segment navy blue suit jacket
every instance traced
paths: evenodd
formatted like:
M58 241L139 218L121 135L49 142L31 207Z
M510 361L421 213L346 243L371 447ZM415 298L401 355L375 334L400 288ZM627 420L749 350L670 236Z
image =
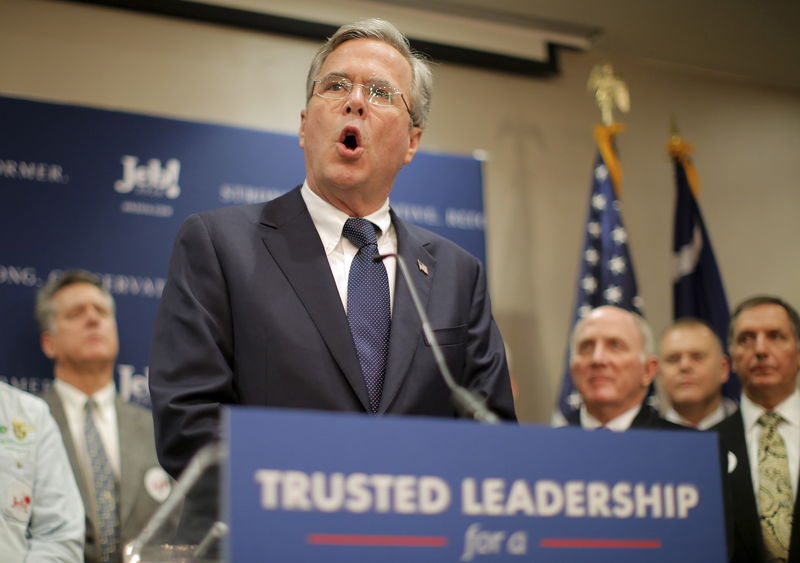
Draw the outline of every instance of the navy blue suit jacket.
M737 411L712 428L719 434L723 465L723 489L728 540L729 558L732 563L759 563L765 560L763 553L763 541L757 505L752 482L750 465L744 431L744 425L741 412ZM795 500L788 563L800 563L800 517L799 504ZM728 471L728 457L735 456L736 463L732 471Z
M159 460L169 473L177 477L195 451L218 435L219 406L233 404L359 412L368 412L367 392L345 314L324 249L298 188L268 203L220 209L188 217L177 236L152 342L149 378ZM482 262L450 241L391 215L398 239L398 253L409 266L447 362L458 382L487 396L489 407L507 420L515 416L503 343L492 316ZM457 414L422 333L406 284L398 271L395 287L388 362L379 413L453 417ZM427 266L427 274L417 267L417 261Z

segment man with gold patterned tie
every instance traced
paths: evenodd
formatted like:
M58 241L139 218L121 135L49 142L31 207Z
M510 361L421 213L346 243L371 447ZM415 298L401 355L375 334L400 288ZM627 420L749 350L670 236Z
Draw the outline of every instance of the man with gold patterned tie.
M800 319L796 310L778 297L758 296L746 300L737 307L732 316L729 345L733 368L740 378L743 389L740 410L716 426L727 464L724 480L729 554L731 561L736 563L783 562L800 562L800 531L794 523L798 521L796 500L800 459L800 394L797 389L797 377L800 366Z

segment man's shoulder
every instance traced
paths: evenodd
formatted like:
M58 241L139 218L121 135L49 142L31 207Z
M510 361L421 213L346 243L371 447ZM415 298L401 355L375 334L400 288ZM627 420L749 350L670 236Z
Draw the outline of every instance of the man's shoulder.
M186 219L186 223L193 219L200 219L203 223L210 224L220 224L234 226L241 225L244 218L245 224L257 222L265 206L269 205L271 202L258 203L241 205L232 205L199 212L192 215Z
M21 442L37 441L57 430L56 425L50 411L49 405L41 398L26 391L21 390L5 383L0 382L0 426L4 427L8 433ZM31 429L37 431L32 433Z
M37 395L47 403L51 404L59 400L59 397L53 385L49 385L51 386L46 389Z
M0 381L0 400L5 410L11 410L38 415L44 412L49 412L49 408L46 402L42 398L22 390Z
M709 429L711 431L717 432L722 438L728 440L740 437L744 440L744 425L741 412L737 410L717 424Z
M402 219L394 212L392 216L393 223L398 234L398 244L402 244L401 240L406 242L411 241L424 247L432 256L450 256L457 259L473 263L480 263L479 259L451 240L430 230Z
M123 399L117 395L115 402L119 418L134 421L139 424L144 424L152 426L152 410L138 404L132 403Z
M233 227L257 223L273 214L279 217L290 208L304 209L298 186L273 199L261 202L236 205L230 205L203 211L191 215L186 221L198 219L207 224L214 225L224 225Z

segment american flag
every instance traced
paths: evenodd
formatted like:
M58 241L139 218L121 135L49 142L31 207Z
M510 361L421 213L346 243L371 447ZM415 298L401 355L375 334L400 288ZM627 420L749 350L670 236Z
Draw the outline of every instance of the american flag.
M570 332L578 320L594 308L604 305L612 305L641 314L643 303L638 294L637 285L628 245L628 235L623 225L619 203L610 172L603 153L610 154L614 158L609 137L606 151L599 150L594 168L582 250L580 257L580 271L577 281L576 296ZM569 367L569 346L568 342L558 407L553 419L554 425L564 424L569 413L580 408L581 398L573 384Z

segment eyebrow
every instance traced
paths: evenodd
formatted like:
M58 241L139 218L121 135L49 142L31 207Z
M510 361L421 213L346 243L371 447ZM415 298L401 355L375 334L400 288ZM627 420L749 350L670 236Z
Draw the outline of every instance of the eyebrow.
M343 72L333 71L335 72L330 72L320 78L320 80L322 80L335 77L342 78L350 79L348 74Z
M387 86L399 90L390 80L382 78L376 76L372 76L365 80L364 84L376 84L382 86ZM331 78L343 78L352 81L349 73L338 71L331 71L319 79L324 80Z

